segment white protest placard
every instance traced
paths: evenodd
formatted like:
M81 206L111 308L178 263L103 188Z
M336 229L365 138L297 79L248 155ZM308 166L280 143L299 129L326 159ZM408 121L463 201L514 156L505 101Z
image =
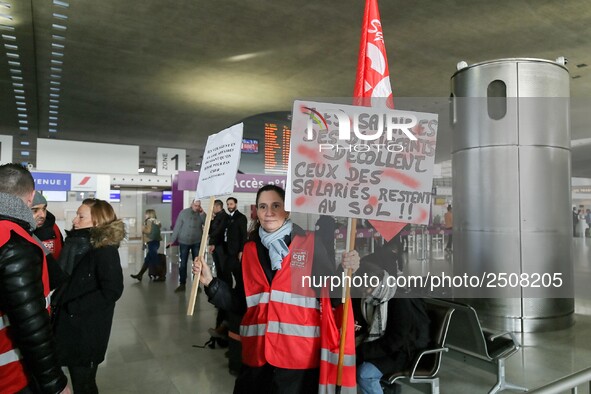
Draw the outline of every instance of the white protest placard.
M200 198L230 194L233 193L234 183L240 160L243 129L243 122L217 133L209 136L207 142L201 166L198 183L196 191L196 198Z
M430 208L438 119L437 114L305 101L295 101L293 110L289 168L287 183L286 209L290 211L376 220L428 224Z

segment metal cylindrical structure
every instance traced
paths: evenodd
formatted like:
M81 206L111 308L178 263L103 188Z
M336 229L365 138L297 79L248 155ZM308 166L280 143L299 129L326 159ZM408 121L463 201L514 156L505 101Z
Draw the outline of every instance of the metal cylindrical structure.
M494 279L496 274L504 273L520 280L519 287L510 282L504 292L487 298L481 290L474 290L471 301L487 326L518 331L538 331L565 327L573 324L574 302L572 291L572 252L570 131L568 106L569 92L569 72L562 64L548 60L514 58L489 61L462 68L452 76L453 118L452 158L454 233L454 275L487 273L487 279ZM535 279L537 275L560 273L564 286L559 292L554 288L541 286L534 289L520 278Z

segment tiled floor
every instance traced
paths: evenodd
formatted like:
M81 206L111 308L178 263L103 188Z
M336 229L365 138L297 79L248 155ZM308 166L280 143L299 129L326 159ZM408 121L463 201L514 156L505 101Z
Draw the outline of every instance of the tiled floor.
M140 283L128 276L137 271L142 259L142 252L139 243L131 243L121 249L125 278L125 290L116 307L114 322L106 361L100 365L97 380L102 394L127 393L232 393L234 378L227 371L227 360L224 356L225 349L196 348L192 345L201 345L208 339L207 328L212 327L215 321L215 310L201 293L198 297L194 315L186 316L187 303L190 291L188 286L186 293L173 293L177 284L178 268L175 248L169 251L169 271L166 283L151 282L145 278ZM587 299L576 299L576 322L573 327L563 330L541 333L520 335L524 348L508 360L507 368L508 381L533 389L567 374L591 367L591 302ZM495 376L444 356L442 365L440 387L442 393L486 393L495 382ZM574 244L575 269L578 286L585 287L591 278L591 240L575 239ZM435 250L430 257L429 265L434 267L446 264L442 252ZM411 272L422 268L415 255L411 253L405 271ZM402 393L416 393L413 388L405 386ZM588 392L586 386L578 392Z

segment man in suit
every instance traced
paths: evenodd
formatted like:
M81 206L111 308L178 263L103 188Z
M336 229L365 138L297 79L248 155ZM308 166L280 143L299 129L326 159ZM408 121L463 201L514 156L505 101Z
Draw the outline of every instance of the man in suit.
M238 211L237 206L237 199L233 197L229 197L226 202L229 215L226 229L225 244L227 263L227 267L233 272L238 269L241 258L243 247L247 239L247 219L245 215Z
M227 262L224 244L224 238L228 220L228 216L223 207L223 202L217 198L214 202L213 212L213 216L209 231L208 251L212 256L216 269L218 278L232 287L232 274L227 265ZM209 329L210 334L215 337L226 337L227 333L227 320L225 311L219 309L216 317L216 329Z
M226 255L224 249L224 238L228 220L228 216L223 207L223 202L220 200L215 200L213 210L214 215L210 226L209 233L208 252L212 255L214 263L215 263L218 277L223 280L231 286L232 284L231 277L231 273L226 266Z

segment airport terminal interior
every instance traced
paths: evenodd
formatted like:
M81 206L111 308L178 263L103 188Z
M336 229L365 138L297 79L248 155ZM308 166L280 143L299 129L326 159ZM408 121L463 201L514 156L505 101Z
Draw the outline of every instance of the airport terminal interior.
M315 173L323 160L338 156L340 145L324 144L325 157L304 144L342 133L338 123L329 123L315 108L353 103L354 87L366 93L389 85L397 115L385 119L399 119L421 138L411 143L403 125L383 135L401 150L376 153L368 167L381 172L351 180L351 184L372 183L380 193L355 198L372 213L387 201L386 215L413 223L399 276L423 276L477 269L547 274L573 270L573 308L559 308L565 304L514 298L510 308L493 310L509 324L521 348L506 361L506 381L532 390L585 369L588 379L578 386L578 393L591 392L591 238L583 223L591 224L591 183L591 39L591 3L587 0L421 0L379 0L380 20L372 19L365 29L375 35L375 45L367 52L359 51L364 9L372 0L293 1L283 0L172 1L168 0L0 0L0 163L16 162L29 168L64 236L84 198L107 199L126 226L127 237L119 249L125 288L116 308L106 359L98 368L97 385L102 394L151 393L231 393L236 377L228 372L227 348L206 346L218 312L199 291L193 316L187 316L192 277L185 292L175 292L179 278L179 247L165 248L179 212L194 200L203 163L216 155L206 151L211 136L241 124L240 162L227 183L234 188L220 197L237 196L239 209L252 221L256 216L255 195L258 187L270 183L282 186L303 212L291 212L307 230L314 230L318 214L330 214L333 207L307 199L320 183L331 186L346 178ZM496 383L496 375L444 352L439 374L441 394L487 393ZM158 252L166 255L166 281L134 280L144 261L142 226L146 209L155 210L165 236ZM358 230L357 249L362 256L374 252L384 241L358 212L362 224ZM356 78L359 54L372 71ZM447 206L453 206L454 226L444 229ZM348 145L350 153L339 170L351 170L349 158L360 152ZM580 210L582 228L574 226L570 209ZM344 250L344 229L335 236L335 249ZM304 137L303 118L307 120L316 139ZM417 393L419 384L404 384L401 393ZM454 293L439 291L423 295L450 298ZM397 192L411 197L406 202L394 201ZM294 186L308 177L307 189ZM204 195L202 208L209 209L208 195ZM453 233L453 251L445 243ZM297 180L288 185L287 171ZM409 201L418 192L423 200ZM317 103L307 107L297 100Z
M129 253L128 264L124 267L125 279L125 291L117 304L112 334L106 361L99 367L97 382L101 393L113 394L134 393L228 393L232 391L234 378L228 371L224 348L197 348L193 345L202 346L210 337L207 330L215 324L215 308L208 303L203 292L199 293L193 317L186 315L189 293L173 293L177 285L178 259L174 246L168 252L168 273L166 282L135 281L128 274L137 272L143 258L140 242L130 242L120 253ZM591 363L591 297L576 298L575 323L571 328L545 332L516 334L523 346L520 351L507 360L507 381L532 389L588 367ZM459 394L487 393L496 382L494 375L444 355L440 375L440 393ZM423 254L415 248L405 255L404 274L420 274L425 268L435 273L449 270L454 258L446 257L441 244L434 243L428 254L428 261L420 261ZM577 292L584 293L591 277L591 239L573 238ZM412 385L403 385L402 393L418 393ZM589 386L581 384L578 393L586 393Z

